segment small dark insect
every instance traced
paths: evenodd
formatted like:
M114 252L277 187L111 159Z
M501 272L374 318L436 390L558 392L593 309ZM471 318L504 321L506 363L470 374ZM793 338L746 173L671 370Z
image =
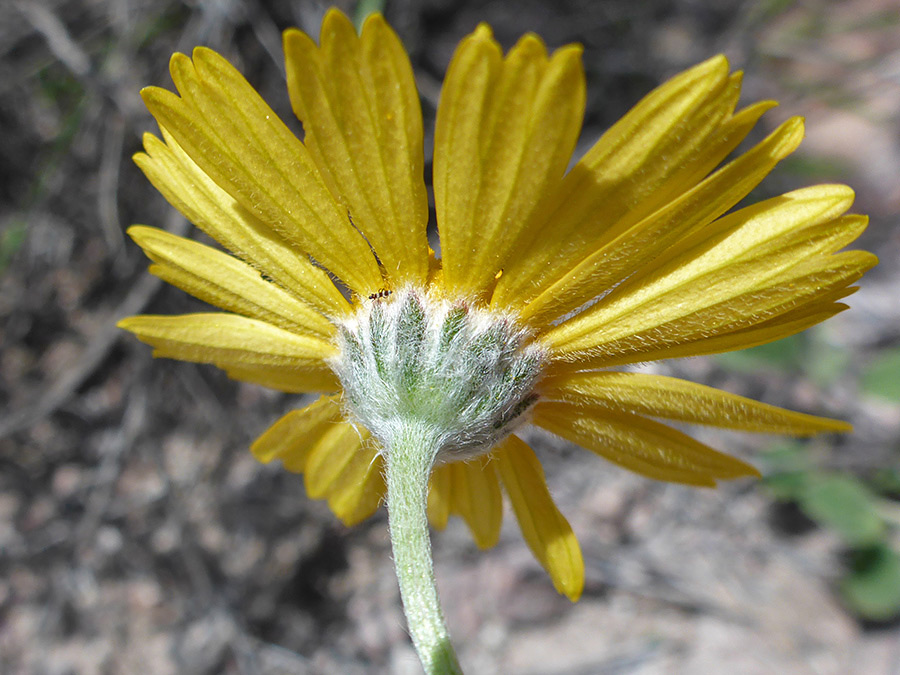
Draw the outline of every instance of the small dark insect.
M392 291L386 289L382 289L376 293L372 293L367 297L371 300L375 300L387 297L391 295Z

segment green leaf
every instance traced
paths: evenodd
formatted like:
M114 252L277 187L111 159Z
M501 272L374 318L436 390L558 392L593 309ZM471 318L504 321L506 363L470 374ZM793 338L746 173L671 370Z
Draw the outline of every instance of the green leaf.
M886 467L878 470L873 474L869 482L875 491L882 495L895 496L900 495L900 469L893 467Z
M790 471L766 475L764 480L767 486L771 491L775 499L785 501L796 501L805 490L809 481L809 474L803 471Z
M809 459L804 444L794 441L782 441L775 444L766 451L761 458L765 483L772 493L775 499L785 501L797 501L804 490L813 474L810 467Z
M875 497L860 481L850 477L834 475L823 475L810 480L799 496L799 505L806 514L821 525L834 529L850 546L863 546L878 542L883 534L885 524L877 512Z
M807 333L809 340L809 348L804 356L803 361L805 371L816 385L823 388L833 385L842 379L852 363L852 355L850 350L834 345L827 339L826 332L822 330L812 330Z
M811 180L826 181L834 181L836 177L849 175L848 172L852 172L851 168L843 162L835 158L806 156L800 157L795 156L786 159L778 166L782 171Z
M0 275L4 272L15 254L24 242L26 233L26 227L24 223L14 223L10 228L0 233Z
M810 467L809 457L804 444L793 440L780 440L772 445L761 455L761 459L767 469L771 473L780 473L794 471L808 471Z
M900 616L900 557L887 544L879 543L853 553L849 574L841 581L840 590L848 605L863 618L876 621L885 621Z
M757 371L761 366L784 371L797 370L802 362L807 348L805 335L799 334L766 344L738 351L721 354L714 357L725 367L740 372L750 372Z
M863 372L861 386L863 392L893 401L900 401L900 348L881 353L869 362Z

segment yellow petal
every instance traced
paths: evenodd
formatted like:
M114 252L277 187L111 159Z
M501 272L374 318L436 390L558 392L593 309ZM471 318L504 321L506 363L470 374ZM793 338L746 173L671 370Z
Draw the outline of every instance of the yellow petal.
M716 268L715 258L719 257L730 265L751 262L761 269L786 269L795 264L837 251L858 238L868 225L868 217L858 215L839 215L849 208L853 200L853 191L845 185L819 185L797 190L737 211L693 232L669 246L649 264L634 272L616 293L626 293L639 286L655 283L668 273L677 270L685 276Z
M142 226L132 226L127 232L156 264L151 267L151 272L166 281L219 308L270 323L293 332L329 338L334 334L334 326L321 314L308 305L297 300L275 284L265 281L254 268L224 253L191 240L176 236L159 229Z
M427 513L429 521L434 528L442 530L446 527L450 512L450 497L452 477L452 471L449 465L442 465L434 468L430 477L427 501Z
M317 338L295 334L257 320L224 313L203 313L173 316L140 315L123 319L116 325L133 333L142 341L154 347L154 356L214 364L222 368L238 366L276 366L314 372L328 370L326 360L334 356L336 351L333 346Z
M744 329L786 313L802 305L843 290L858 279L878 261L875 257L865 252L852 251L808 265L779 277L764 287L748 289L740 294L711 306L698 307L687 315L605 344L592 344L583 351L561 351L556 356L585 364L603 362L605 354L618 362L630 355L630 362L645 360L645 356L634 358L637 354L714 338L718 336Z
M421 286L425 283L428 261L427 233L428 207L424 178L424 158L422 116L411 65L399 39L380 15L373 15L366 21L360 39L347 16L333 8L323 19L319 50L308 36L294 28L285 32L284 41L288 86L294 111L303 124L306 144L336 198L349 209L353 222L371 243L393 284L412 283Z
M364 441L363 432L350 423L333 423L318 439L309 454L304 472L304 481L309 498L320 499L327 497L346 469L351 466ZM368 455L371 462L372 455Z
M349 476L360 474L357 483L345 482L342 477L340 484L333 489L328 499L329 506L346 527L350 527L371 517L379 507L386 493L386 485L384 480L382 460L380 456L376 456L366 464L362 464L361 458L355 466L366 468L364 473L359 471L347 472Z
M525 35L504 59L487 26L481 26L460 44L448 70L442 90L435 131L434 174L435 198L445 285L450 293L480 294L491 287L519 233L548 187L560 180L575 146L583 114L585 90L580 47L570 46L557 50L549 60L543 43L535 35Z
M223 58L207 48L196 48L193 54L193 62L183 54L174 55L170 64L171 74L183 98L153 86L141 91L148 108L161 125L167 129L199 167L243 206L339 277L355 292L364 295L382 287L381 274L376 261L363 237L354 229L342 207L335 201L305 148L239 73Z
M849 308L846 304L834 302L834 299L852 294L858 288L850 287L827 293L807 304L750 326L715 335L696 334L668 340L657 340L650 344L641 345L638 338L620 343L613 349L580 353L570 361L557 361L548 365L548 372L554 375L663 359L701 356L739 350L754 347L797 334Z
M496 474L489 465L490 456L473 459L467 462L458 462L448 465L451 480L450 491L450 512L462 517L469 527L476 545L484 550L497 544L502 522L502 499Z
M802 297L812 298L819 289L801 282L808 274L807 282L849 285L867 264L868 255L817 257L822 253L841 246L863 231L865 220L832 220L852 202L852 192L843 186L819 186L797 191L730 214L712 226L709 239L703 239L703 233L687 239L692 245L674 247L671 256L649 266L621 285L594 306L547 332L546 341L562 354L631 338L652 331L659 339L663 333L673 334L677 325L680 336L686 339L694 332L702 331L708 336L724 331L723 326L730 326L730 331L747 326L733 324L732 319L757 323L770 317L759 314L754 318L752 312L766 305L770 310L779 304L773 298L790 296L793 289L785 281L797 285L793 303L796 306ZM824 236L801 237L797 248L797 230L815 231L819 227ZM699 321L704 313L719 312L718 317L702 326ZM661 327L671 324L673 330L662 331Z
M794 335L820 323L849 308L847 304L831 302L830 298L835 295L845 296L859 290L855 287L839 289L838 293L827 294L823 299L819 299L808 305L789 311L758 324L720 335L685 341L680 344L661 345L641 353L640 360L652 360L709 355L755 347ZM634 362L634 355L623 355L618 359L612 359L616 362L608 365L621 365Z
M333 392L341 390L341 386L337 378L331 370L320 370L314 371L291 369L280 366L276 367L268 366L234 366L225 368L226 375L233 379L259 385L287 393Z
M291 411L278 420L251 445L251 452L258 461L267 464L276 459L281 460L287 470L299 473L304 470L309 453L323 434L342 418L337 396L323 396L313 403L301 409Z
M557 591L575 602L580 597L584 584L584 564L580 546L568 522L556 506L546 484L544 473L539 461L530 447L515 436L511 436L491 452L493 463L508 495L525 540L539 562L549 574Z
M342 417L338 397L322 397L314 403L286 414L253 443L251 451L260 462L267 463L279 458L287 470L304 474L310 498L328 498L329 507L348 526L364 520L376 510L384 493L384 484L381 474L382 460L367 431L341 421Z
M384 495L386 487L383 478L383 459L374 441L364 428L354 427L355 437L346 434L344 447L327 452L320 452L317 448L312 452L307 464L307 483L328 483L322 489L328 500L329 507L345 525L351 526L371 516L377 509Z
M265 274L288 292L328 316L339 316L349 312L349 305L324 271L314 266L305 254L295 249L279 235L240 205L214 182L188 157L170 134L163 128L165 143L150 134L144 134L145 153L135 154L134 160L151 182L175 208L189 220L226 248Z
M584 406L601 406L608 409L698 424L706 424L741 430L803 436L823 432L849 431L852 427L845 422L789 411L712 388L676 378L648 374L621 372L587 372L547 379L543 382L542 399Z
M436 211L441 242L441 255L443 275L446 280L451 260L458 259L464 253L471 253L466 240L472 228L475 197L481 177L480 127L489 109L488 95L502 68L502 54L487 25L481 23L476 31L462 40L456 50L444 78L435 126L433 181Z
M758 471L744 462L716 451L669 427L633 414L611 410L598 406L576 406L564 403L542 402L535 409L534 423L615 463L636 473L659 480L701 486L714 486L716 479L732 479L744 476L759 476Z
M530 220L516 242L491 302L495 306L513 309L530 299L597 247L597 242L609 232L615 234L644 218L690 188L726 156L761 113L761 108L730 118L739 91L740 77L728 75L728 63L721 55L684 72L653 91L599 139L597 143L571 171Z
M602 292L610 288L650 260L655 268L659 263L656 258L678 241L695 232L705 236L705 226L731 208L761 182L779 161L796 149L803 136L803 124L798 117L783 124L766 139L658 211L632 226L622 221L604 232L602 238L592 244L597 249L584 252L583 259L570 269L560 269L559 278L524 308L520 314L522 319L533 324L545 324L576 309ZM848 199L844 211L852 202L852 192L840 185L843 191L840 198Z

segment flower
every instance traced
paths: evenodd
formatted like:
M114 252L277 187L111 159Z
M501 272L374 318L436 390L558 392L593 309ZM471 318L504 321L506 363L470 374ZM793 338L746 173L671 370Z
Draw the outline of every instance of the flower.
M560 593L575 601L583 588L583 562L577 539L550 495L539 460L515 431L528 421L646 477L695 485L759 474L752 466L710 448L656 419L750 431L803 435L849 430L845 423L777 408L680 379L622 370L627 364L742 349L792 335L847 308L840 301L876 259L864 251L838 252L863 232L866 217L846 214L854 194L843 185L818 185L732 210L803 138L803 121L793 117L749 150L722 164L774 102L756 103L735 112L742 79L720 55L679 74L646 96L567 172L580 130L586 96L580 46L565 46L549 55L539 37L526 34L505 56L484 24L461 42L449 66L436 116L433 181L440 256L428 247L422 116L411 65L398 38L378 14L368 18L359 36L345 15L333 10L324 19L319 46L297 29L284 33L288 94L306 135L301 143L226 59L204 47L171 59L171 74L180 95L152 86L141 92L163 135L146 135L136 162L167 200L230 253L149 227L133 226L128 232L153 261L151 272L225 312L127 318L120 325L154 348L154 355L217 365L234 378L288 392L324 392L316 402L284 415L251 446L255 457L303 474L309 497L323 499L348 526L371 516L385 496L384 451L413 426L434 446L427 510L432 525L443 529L450 514L463 517L480 548L497 543L505 489L526 541Z

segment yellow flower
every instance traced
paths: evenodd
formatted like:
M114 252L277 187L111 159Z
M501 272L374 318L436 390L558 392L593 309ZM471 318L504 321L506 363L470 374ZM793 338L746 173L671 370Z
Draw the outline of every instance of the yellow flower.
M877 261L865 251L838 252L863 232L866 217L846 214L854 193L842 185L817 185L730 212L802 140L802 120L790 119L752 148L719 167L774 102L758 103L735 111L742 79L720 55L680 74L647 95L567 172L585 109L585 85L579 46L566 46L549 55L540 39L528 34L505 56L484 24L460 43L448 70L436 116L433 180L440 253L431 252L426 235L429 208L424 175L422 114L409 60L399 40L380 16L369 17L359 37L344 14L331 10L324 19L319 46L297 29L284 34L289 95L306 135L300 142L235 69L209 48L171 58L171 73L180 96L152 86L141 93L162 130L162 140L148 133L135 162L170 202L231 254L153 228L135 225L128 231L154 262L151 272L226 312L131 318L119 324L153 346L155 356L215 364L234 378L289 392L325 392L315 403L281 417L251 448L257 458L303 474L309 497L323 499L348 526L372 515L385 495L382 453L397 415L440 427L427 516L440 529L451 514L463 517L481 549L498 541L504 488L526 541L561 593L575 601L583 588L583 563L576 537L550 496L540 464L531 448L512 432L527 420L634 472L660 480L703 486L758 473L751 466L707 447L654 418L742 430L800 435L849 430L848 424L780 409L675 378L615 370L627 364L742 349L792 335L841 311L855 281Z

